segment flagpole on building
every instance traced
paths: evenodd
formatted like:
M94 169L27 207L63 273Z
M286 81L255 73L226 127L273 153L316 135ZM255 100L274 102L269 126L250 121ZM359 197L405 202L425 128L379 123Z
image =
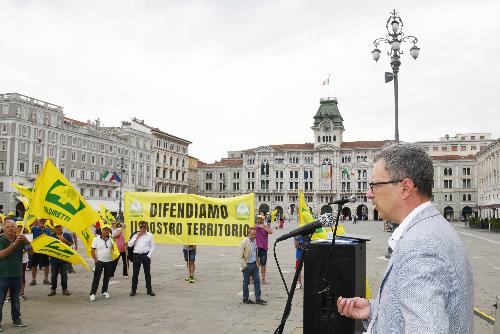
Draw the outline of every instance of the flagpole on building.
M120 182L119 201L119 206L118 215L119 221L124 222L123 215L122 204L123 184L123 179L124 165L124 161L123 154L120 159Z

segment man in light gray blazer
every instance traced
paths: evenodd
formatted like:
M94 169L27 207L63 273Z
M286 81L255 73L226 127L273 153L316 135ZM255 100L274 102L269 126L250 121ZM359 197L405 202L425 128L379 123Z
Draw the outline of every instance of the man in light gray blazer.
M376 156L369 190L367 196L384 219L395 222L398 226L389 240L393 253L381 282L378 294L375 299L367 300L359 297L349 298L339 297L337 303L339 313L343 316L363 320L368 333L423 333L427 334L448 333L473 334L473 281L471 267L464 247L454 228L449 224L430 202L432 196L433 168L432 160L421 147L413 144L393 144L382 149Z

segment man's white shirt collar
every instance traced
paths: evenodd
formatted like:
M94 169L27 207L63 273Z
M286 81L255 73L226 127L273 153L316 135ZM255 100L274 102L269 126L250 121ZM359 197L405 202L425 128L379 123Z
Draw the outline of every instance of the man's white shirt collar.
M388 240L388 243L392 250L394 250L397 244L406 228L415 216L426 208L431 205L431 201L428 201L423 203L411 211L409 215L405 217L401 224L394 230L391 236Z

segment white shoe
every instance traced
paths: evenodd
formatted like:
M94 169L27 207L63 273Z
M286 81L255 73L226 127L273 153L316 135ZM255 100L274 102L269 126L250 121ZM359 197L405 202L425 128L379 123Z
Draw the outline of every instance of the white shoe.
M104 292L103 295L104 298L106 299L110 298L110 294L108 292Z
M95 294L91 294L90 297L90 302L91 302L95 301L96 297L95 298Z

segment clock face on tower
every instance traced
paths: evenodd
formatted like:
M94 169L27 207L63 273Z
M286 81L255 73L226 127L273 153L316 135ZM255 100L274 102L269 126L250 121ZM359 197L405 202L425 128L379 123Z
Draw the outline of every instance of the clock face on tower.
M322 131L325 132L329 132L331 130L330 125L331 124L324 124L322 127Z

